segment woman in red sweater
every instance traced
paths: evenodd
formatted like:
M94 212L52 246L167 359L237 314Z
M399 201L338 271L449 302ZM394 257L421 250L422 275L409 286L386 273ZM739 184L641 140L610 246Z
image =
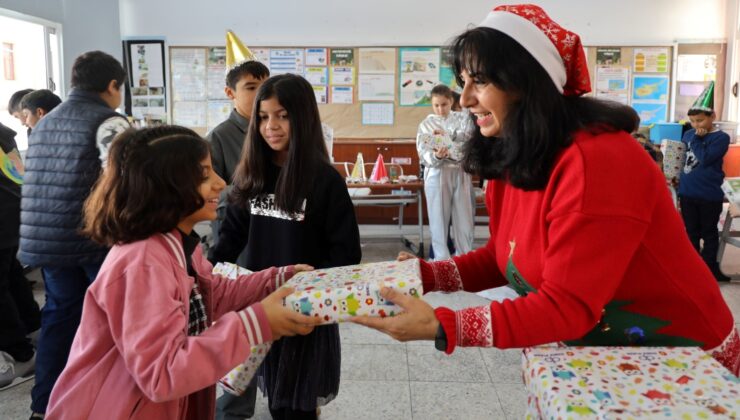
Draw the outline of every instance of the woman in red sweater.
M464 87L460 105L470 109L478 125L466 151L464 169L487 179L486 202L490 218L490 240L484 247L450 260L421 264L425 291L477 291L508 284L522 297L458 311L442 307L434 309L421 300L406 298L388 290L387 297L405 307L405 316L385 319L358 318L356 322L378 329L400 340L435 339L436 347L449 353L457 346L512 348L559 342L574 345L619 345L700 346L737 375L740 371L740 341L732 316L710 271L691 245L664 181L664 176L629 134L640 122L632 108L581 96L591 90L586 61L579 37L553 22L537 5L497 6L478 27L464 32L451 44L456 76Z

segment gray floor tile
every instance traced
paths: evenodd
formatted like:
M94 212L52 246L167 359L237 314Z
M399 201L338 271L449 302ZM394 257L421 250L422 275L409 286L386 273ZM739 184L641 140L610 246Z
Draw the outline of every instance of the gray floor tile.
M523 382L521 368L521 349L510 349L502 350L494 348L482 348L481 351L482 356L492 380L495 383L521 384Z
M395 344L347 344L342 346L341 378L350 380L393 381L409 381L407 362L407 351L405 345Z
M411 401L413 418L426 420L433 419L503 419L505 415L493 384L487 383L461 383L439 382L411 382Z
M454 310L458 310L470 307L482 306L490 304L490 301L473 293L463 292L449 293L449 294L438 292L431 292L424 295L424 300L428 302L432 307L444 306Z
M433 345L425 346L407 345L409 376L411 381L448 382L481 382L486 383L491 382L479 349L475 348L459 348L451 355L447 355L435 349Z
M499 398L499 401L504 412L506 419L515 420L519 420L525 418L527 399L527 393L523 384L507 384L493 383Z
M410 394L408 382L378 381L356 381L343 379L340 388L338 398L322 409L320 420L344 420L349 419L356 420L373 419L412 419L411 413Z

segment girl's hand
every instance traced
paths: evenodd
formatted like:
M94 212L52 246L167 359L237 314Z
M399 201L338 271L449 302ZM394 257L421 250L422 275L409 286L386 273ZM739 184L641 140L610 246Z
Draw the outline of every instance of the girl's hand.
M423 300L405 295L395 290L384 287L381 291L381 296L385 299L400 306L404 311L397 316L383 318L363 316L353 317L351 321L377 330L386 334L399 341L426 340L434 340L439 324L432 307Z
M284 298L293 293L293 289L284 287L277 290L261 301L269 323L274 341L284 336L305 335L311 333L313 328L321 322L321 318L303 315L288 309L282 305Z
M295 265L294 266L294 272L296 273L306 271L310 271L314 270L314 267L306 264L297 264Z
M434 150L435 154L436 159L443 159L449 156L448 148L443 146Z
M417 258L415 255L405 251L400 251L397 257L397 261L403 261L415 258Z

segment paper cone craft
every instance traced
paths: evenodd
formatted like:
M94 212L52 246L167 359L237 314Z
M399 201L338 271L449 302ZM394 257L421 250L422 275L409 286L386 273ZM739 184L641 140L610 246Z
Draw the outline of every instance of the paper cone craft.
M255 58L253 54L230 29L226 34L226 68L230 69L243 62L249 60L254 60Z
M704 90L691 107L689 111L693 111L714 112L714 81L711 81L710 83Z
M376 161L371 174L370 181L376 183L388 183L389 179L384 163L382 154L378 154L378 157Z
M350 176L353 180L365 181L367 178L364 167L364 161L362 153L358 153L356 161L354 167Z

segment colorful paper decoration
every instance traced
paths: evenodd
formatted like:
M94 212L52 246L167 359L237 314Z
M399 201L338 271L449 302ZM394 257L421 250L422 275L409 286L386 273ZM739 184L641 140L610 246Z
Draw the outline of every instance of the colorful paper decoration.
M371 173L370 181L374 183L385 183L389 182L389 179L384 162L382 154L378 154L375 164Z
M607 419L658 418L682 419L737 418L740 413L740 380L699 347L540 347L525 349L523 356L523 369L528 398L527 419L546 418L594 418Z
M423 293L419 263L418 259L411 259L402 262L392 261L345 266L298 273L285 284L296 290L285 299L285 305L297 312L322 318L324 324L330 324L348 320L352 317L364 315L379 317L394 316L400 312L402 308L380 297L380 288L385 287L392 288L406 295L418 297Z
M364 166L364 160L361 152L357 154L357 158L350 176L351 179L357 182L364 182L367 178Z

